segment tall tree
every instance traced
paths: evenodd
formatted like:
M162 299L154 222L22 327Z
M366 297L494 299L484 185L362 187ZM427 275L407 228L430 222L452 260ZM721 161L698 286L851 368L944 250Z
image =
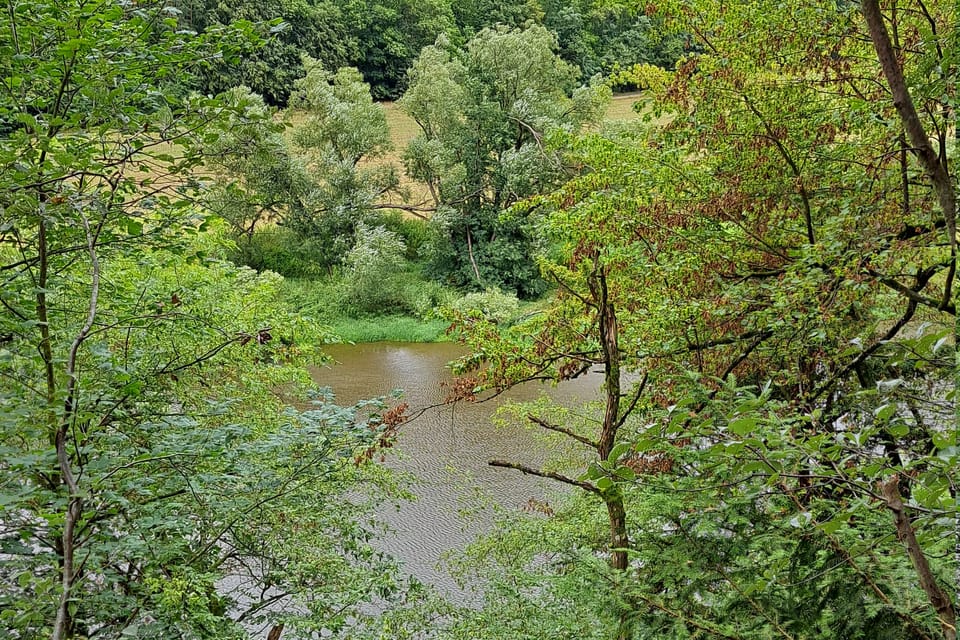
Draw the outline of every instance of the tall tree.
M304 205L289 208L282 222L317 247L325 268L338 264L353 245L357 226L363 223L375 224L380 216L373 206L377 198L397 187L398 178L392 165L365 166L361 161L380 157L392 147L383 106L373 102L370 87L355 68L341 68L335 74L325 71L318 61L305 57L306 76L298 81L291 103L307 117L293 133L294 144L304 152L314 185Z
M704 52L681 61L669 83L651 89L658 121L634 131L582 138L572 160L588 170L548 197L534 199L528 206L551 211L541 228L562 246L557 299L547 312L509 330L473 325L479 384L495 387L530 378L563 379L598 358L603 344L589 330L596 303L570 275L599 261L618 318L621 368L643 373L648 393L619 432L617 455L571 478L618 487L629 517L629 579L620 583L635 634L674 637L829 637L954 638L955 612L947 594L955 591L956 445L954 425L954 231L943 183L957 187L949 144L957 69L949 49L956 36L956 15L944 7L898 5L871 17L871 5L693 2L662 3L674 28L695 34ZM869 36L879 16L886 23L896 65L890 67ZM918 108L910 112L900 81ZM903 131L918 124L925 136Z
M198 37L180 28L174 10L162 2L11 2L0 20L0 119L6 130L0 142L0 425L0 624L18 638L130 637L233 638L244 636L244 624L293 620L313 630L338 630L357 614L356 602L391 590L391 570L368 544L360 503L329 505L362 470L363 450L377 446L386 431L370 409L342 409L320 395L307 411L286 410L276 390L305 391L304 375L289 367L323 332L276 301L279 278L211 260L215 244L201 233L203 218L188 198L204 143L216 134L209 125L228 114L240 117L243 107L200 97L179 97L165 84L211 58L230 57L252 37L248 24ZM269 604L284 602L302 615L281 617ZM286 538L290 530L303 530L296 545Z
M546 147L544 137L562 128L576 128L598 119L609 90L599 86L575 88L576 69L563 62L554 52L555 39L544 27L532 26L524 30L486 29L460 50L444 40L424 50L410 72L410 86L400 104L421 127L421 134L412 141L405 155L407 171L414 178L426 183L438 212L434 222L443 230L434 261L436 272L456 284L482 287L501 285L527 297L542 291L542 283L536 276L530 232L523 221L500 218L501 212L522 198L545 191L565 174L558 154Z

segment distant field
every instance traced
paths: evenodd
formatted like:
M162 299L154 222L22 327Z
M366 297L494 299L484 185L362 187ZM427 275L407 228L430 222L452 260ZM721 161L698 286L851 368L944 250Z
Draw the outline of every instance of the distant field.
M608 107L606 115L606 120L617 121L636 119L639 114L633 110L633 105L642 98L641 92L633 92L615 95Z
M415 121L403 112L395 102L382 102L386 115L391 140L393 148L381 157L367 161L371 165L394 165L401 174L401 188L405 193L407 204L423 204L429 202L429 193L424 184L408 179L403 175L402 164L402 154L405 147L421 131ZM612 121L624 121L637 118L638 114L633 109L633 105L640 97L639 92L615 95L607 109L606 119ZM161 185L166 183L179 184L179 180L156 170L149 162L144 162L145 172L137 172L138 177L151 177ZM173 157L179 157L180 148L171 143L161 143L151 148L152 154L167 154ZM284 112L281 116L292 125L286 131L287 137L304 119L303 112ZM201 166L193 168L194 176L213 177L210 170ZM397 194L391 194L386 198L385 202L400 202L402 198Z
M395 102L381 102L385 110L393 150L377 160L377 163L392 164L401 167L403 163L401 159L404 148L420 131L419 127L414 120L404 113ZM637 112L633 110L634 103L640 99L641 93L636 92L615 95L609 104L606 115L606 119L612 121L624 121L638 118ZM429 193L424 185L402 177L401 182L401 187L409 192L409 202L415 204L426 202L429 197Z
M387 121L395 154L398 158L403 149L419 132L419 128L415 121L400 110L395 102L381 102L386 112ZM633 104L641 98L641 92L634 92L615 95L608 107L606 115L606 120L617 121L634 119L639 116L633 109Z

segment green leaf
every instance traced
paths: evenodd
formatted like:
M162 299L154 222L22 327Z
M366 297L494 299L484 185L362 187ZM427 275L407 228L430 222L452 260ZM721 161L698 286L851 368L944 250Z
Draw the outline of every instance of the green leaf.
M607 459L608 462L613 463L617 462L621 457L632 451L633 447L631 444L622 442L615 445L612 449Z
M742 417L731 421L728 425L728 429L735 434L741 436L745 436L754 430L759 422L757 418L751 417Z
M891 435L895 437L902 437L907 436L910 432L910 426L906 423L898 420L890 423L884 429Z
M881 422L887 422L893 415L897 413L898 408L896 404L892 403L887 403L874 410L874 414L877 420Z
M636 472L632 468L625 466L620 466L615 470L615 474L617 478L624 481L631 482L636 479Z

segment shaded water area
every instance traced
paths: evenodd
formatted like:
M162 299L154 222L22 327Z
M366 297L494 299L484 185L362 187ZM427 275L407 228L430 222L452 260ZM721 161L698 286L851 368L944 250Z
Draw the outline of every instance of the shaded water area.
M488 460L499 458L535 465L545 458L541 443L529 429L519 425L494 426L490 418L505 402L535 400L544 393L564 404L574 405L596 398L601 376L591 375L556 386L528 383L487 402L457 404L433 407L403 426L395 450L387 459L388 466L414 475L418 481L411 489L418 499L400 504L399 510L384 508L380 514L392 532L382 542L381 547L402 561L408 573L457 599L470 597L458 588L451 575L438 566L443 553L460 549L495 524L492 509L483 510L467 518L461 517L460 510L475 506L477 489L492 498L494 503L506 508L519 509L532 500L544 501L561 489L554 483L523 475L515 471L489 467ZM443 384L453 379L445 364L465 353L457 344L371 343L354 345L331 345L325 349L336 362L312 371L316 383L333 388L338 404L351 404L360 399L389 394L393 389L402 389L411 415L428 406L442 404L449 391Z

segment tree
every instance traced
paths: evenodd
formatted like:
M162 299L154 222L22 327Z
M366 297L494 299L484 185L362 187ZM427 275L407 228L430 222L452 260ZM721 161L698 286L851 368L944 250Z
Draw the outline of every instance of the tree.
M676 61L689 45L689 35L664 28L663 18L652 4L643 8L615 3L559 2L545 2L543 25L557 34L560 56L579 67L586 79L598 73L616 79L618 72L642 64L650 64L671 70ZM616 82L614 88L629 86L629 84Z
M621 627L638 637L831 637L955 638L955 611L946 594L956 591L953 540L956 523L954 402L954 235L948 185L957 189L948 137L954 120L956 65L949 53L956 33L952 12L917 4L876 13L877 6L828 3L739 5L708 2L662 4L673 28L695 34L703 53L681 60L669 84L651 87L658 121L633 131L587 136L574 145L573 162L589 169L558 190L525 205L548 211L541 230L562 246L561 260L547 267L560 289L546 312L506 331L480 323L469 326L479 385L498 389L524 379L563 379L610 357L595 323L602 314L587 277L599 269L618 319L620 367L643 380L619 392L620 411L629 410L613 455L565 477L618 490L628 518L627 579L617 581ZM578 441L586 432L535 413L532 417ZM878 21L886 23L894 56L887 56ZM905 95L924 108L910 111Z
M217 122L212 124L203 152L205 168L214 172L216 178L203 196L204 205L229 223L232 234L241 245L241 259L246 265L244 249L250 247L255 231L264 224L288 218L303 217L307 199L315 186L307 172L306 163L295 155L283 135L284 125L273 119L273 111L266 106L262 98L245 87L235 87L219 97L231 109Z
M363 25L358 34L362 53L353 63L358 67L366 81L370 83L372 96L378 100L399 98L406 87L406 72L423 48L433 44L440 35L455 37L457 33L451 5L456 4L446 0L368 0L357 8L357 21Z
M542 23L543 13L540 3L535 0L467 0L451 4L458 28L463 36L467 39L471 39L487 28L505 27L511 29L523 29L532 25Z
M455 284L476 287L500 286L528 297L543 291L543 284L536 276L532 238L524 220L500 218L501 212L522 198L545 191L565 174L559 156L545 147L544 138L554 131L579 127L598 119L609 91L598 85L574 90L575 69L554 55L555 39L544 27L532 26L525 30L485 29L460 50L441 40L437 45L425 48L410 72L410 86L400 104L421 127L421 134L411 143L404 157L408 175L427 184L437 211L434 223L443 230L443 241L435 248L434 272Z
M18 637L243 637L245 625L265 621L335 632L359 614L353 606L393 590L391 568L370 546L361 496L346 502L341 494L364 470L370 451L386 443L402 412L380 419L377 403L344 409L322 393L304 410L282 408L308 384L297 363L323 335L322 329L276 302L280 278L214 260L217 245L201 232L205 218L188 197L211 123L227 114L240 119L246 106L175 95L167 83L213 57L231 56L252 37L248 24L197 37L179 28L175 11L163 4L111 2L12 3L0 22L1 120L9 131L0 142L0 268L3 279L0 325L0 549L0 621ZM286 602L300 615L281 616L268 605ZM289 531L302 531L292 544Z
M362 160L376 158L389 150L391 144L383 108L373 102L369 87L355 68L344 68L331 75L316 61L305 57L306 76L297 82L292 104L306 113L306 120L294 131L294 143L307 154L308 166L315 184L304 207L289 209L283 222L299 235L317 245L326 267L338 264L353 245L357 225L364 222L376 223L377 215L373 205L378 197L397 187L397 177L391 166L370 167L361 165Z
M202 33L218 30L237 21L248 21L257 25L266 40L261 45L248 47L241 58L233 60L213 59L208 66L194 70L191 76L180 80L185 86L215 95L239 85L248 86L274 107L286 106L296 81L304 72L301 57L307 55L319 60L328 68L333 69L355 63L362 55L362 43L355 27L362 2L332 2L305 0L269 0L265 2L240 1L227 3L210 0L178 0L171 5L177 7L186 26Z

